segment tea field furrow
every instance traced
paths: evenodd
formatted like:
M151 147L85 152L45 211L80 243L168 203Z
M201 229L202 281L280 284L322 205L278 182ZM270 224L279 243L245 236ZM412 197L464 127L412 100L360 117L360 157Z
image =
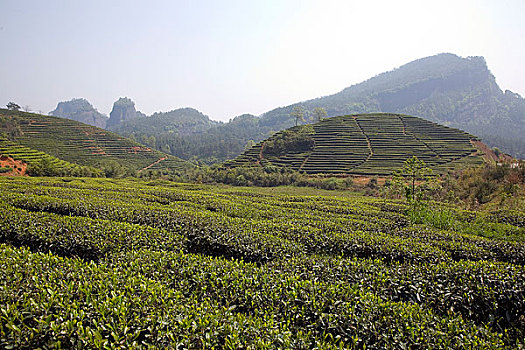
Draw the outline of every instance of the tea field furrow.
M522 210L469 211L436 203L428 204L453 216L455 221L434 225L414 222L411 210L404 202L336 192L332 195L312 195L297 191L109 179L11 178L0 178L0 348L252 348L256 349L309 348L331 349L350 348L514 349L525 346L525 243Z

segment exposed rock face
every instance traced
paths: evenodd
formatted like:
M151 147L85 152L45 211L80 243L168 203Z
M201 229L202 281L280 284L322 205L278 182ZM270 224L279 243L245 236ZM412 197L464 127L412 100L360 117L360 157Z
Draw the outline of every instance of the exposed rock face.
M81 98L77 98L69 101L62 102L58 103L57 108L49 113L50 115L58 117L66 118L78 121L87 124L102 128L105 128L108 120L107 116L97 111L86 99Z
M121 123L122 122L137 118L145 114L136 111L134 102L130 99L126 97L118 99L114 104L107 125L108 128Z

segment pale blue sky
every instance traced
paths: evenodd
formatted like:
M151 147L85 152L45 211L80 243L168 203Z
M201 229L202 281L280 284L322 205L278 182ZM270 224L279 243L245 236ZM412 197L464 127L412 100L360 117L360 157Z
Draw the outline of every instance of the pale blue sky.
M471 0L321 1L269 0L265 1L235 0L152 1L0 0L0 106L12 101L46 113L54 109L58 102L77 97L85 97L102 113L109 114L114 101L123 96L133 98L137 108L147 114L188 106L196 108L216 120L226 120L244 113L260 114L277 107L338 92L346 87L415 59L447 51L462 56L484 56L500 87L525 95L525 0Z

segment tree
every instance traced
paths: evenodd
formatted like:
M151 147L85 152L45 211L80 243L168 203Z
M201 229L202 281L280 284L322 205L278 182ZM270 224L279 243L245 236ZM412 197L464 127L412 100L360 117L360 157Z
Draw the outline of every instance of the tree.
M253 140L248 140L244 149L245 151L251 148L256 145L256 142Z
M423 200L425 193L433 189L436 184L432 169L426 166L426 164L415 156L406 160L401 168L394 172L392 179L392 187L399 192L404 192L404 195L408 202L412 204L418 204Z
M60 175L60 169L48 158L42 158L39 160L29 164L27 168L27 173L31 176L56 176Z
M321 121L321 119L327 116L327 114L326 110L322 107L316 107L313 111L313 113L314 121L318 121L317 122Z
M17 104L13 102L10 102L7 104L7 108L10 110L14 110L18 111L21 107Z
M300 121L304 122L305 120L304 115L305 117L305 110L301 105L297 105L296 107L295 105L290 115L291 116L295 118L295 125L297 126L299 121Z

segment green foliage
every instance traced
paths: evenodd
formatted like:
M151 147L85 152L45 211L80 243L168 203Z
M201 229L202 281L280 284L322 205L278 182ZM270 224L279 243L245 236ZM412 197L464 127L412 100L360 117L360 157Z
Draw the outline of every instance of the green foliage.
M178 171L192 165L179 159L149 148L137 143L101 129L76 122L72 120L28 113L0 110L0 130L12 134L9 138L12 146L16 145L39 151L60 160L93 168L105 167L107 163L118 163L120 168L126 168L126 172L131 173L154 164L158 167ZM1 120L16 120L16 125L12 122L7 125ZM160 158L165 158L162 162L156 163ZM15 133L10 131L17 129L20 131Z
M444 182L443 187L445 191L454 193L458 200L465 202L469 207L477 207L481 205L492 206L500 206L504 204L507 206L522 207L524 203L523 199L525 180L525 166L522 161L521 163L514 163L512 168L510 164L496 165L487 165L480 168L466 169L451 175Z
M312 114L314 122L319 122L324 118L328 115L327 114L326 110L322 107L317 107L313 110Z
M271 164L266 164L263 166L226 168L218 167L200 167L189 170L185 172L180 176L169 176L172 180L199 183L215 184L219 183L237 186L252 186L267 187L288 186L309 187L328 190L338 190L355 189L352 178L350 177L332 177L322 174L318 176L308 176L302 173L285 168L277 167Z
M197 168L187 171L183 179L186 181L201 183L220 183L238 186L250 186L273 187L277 186L298 184L304 181L305 176L297 172L279 168L271 165L266 166L238 168L230 169L215 167L210 168L206 167Z
M6 105L8 110L17 111L21 108L19 105L13 102L10 102Z
M295 119L295 126L298 126L298 122L305 122L305 112L306 114L305 108L300 105L296 105L298 106L294 106L292 111L290 114L291 117Z
M437 186L437 183L432 170L421 160L414 156L405 161L403 167L395 171L392 176L392 189L397 192L402 193L405 199L412 204L421 203L425 198L427 194Z
M314 146L314 140L312 136L314 130L310 127L306 126L296 130L286 130L275 135L269 140L265 142L262 147L262 152L264 156L282 156L289 152L298 153L310 151Z
M28 167L27 171L29 175L34 176L58 176L61 169L56 166L47 158L43 158L38 161L32 162Z
M279 132L262 142L257 143L235 159L226 163L228 167L249 167L266 161L273 165L311 174L351 174L388 176L395 170L402 166L406 159L416 156L425 162L438 173L444 173L454 169L474 166L482 164L482 158L472 153L476 150L471 143L473 136L457 130L437 125L418 118L404 115L372 114L344 116L329 118L313 125L298 126Z
M437 206L433 207L432 205L424 203L416 203L407 208L407 215L410 221L414 224L422 224L429 225L435 228L443 230L455 230L459 224L458 220L454 211L448 208L441 206Z
M167 112L157 112L147 118L137 118L125 121L111 127L111 130L123 135L139 135L140 138L153 136L160 137L166 140L168 144L170 143L166 138L168 135L177 136L195 133L201 133L214 126L220 124L210 120L207 116L192 108L182 108Z
M14 139L22 134L22 132L18 118L14 117L6 116L0 114L0 126L1 134L0 139L5 141Z
M475 236L458 224L452 229L427 224L409 225L404 203L354 196L284 194L282 190L184 184L162 181L141 182L137 180L0 178L0 320L0 346L4 348L100 348L104 347L261 348L518 348L523 345L522 317L525 306L525 245L521 242ZM483 213L454 210L456 221L507 225L519 233L525 224L525 215L519 211Z
M89 348L141 347L162 348L177 345L186 348L383 348L387 347L454 348L498 348L522 346L523 334L520 317L525 306L525 247L520 243L493 240L456 231L438 230L426 225L408 226L403 204L371 198L274 194L260 189L216 187L188 184L97 179L0 179L2 194L0 204L0 296L2 307L0 330L1 347L28 348L48 347ZM519 224L518 212L507 219Z
M134 175L129 169L123 166L118 162L113 160L109 160L104 162L99 165L105 176L115 178Z

